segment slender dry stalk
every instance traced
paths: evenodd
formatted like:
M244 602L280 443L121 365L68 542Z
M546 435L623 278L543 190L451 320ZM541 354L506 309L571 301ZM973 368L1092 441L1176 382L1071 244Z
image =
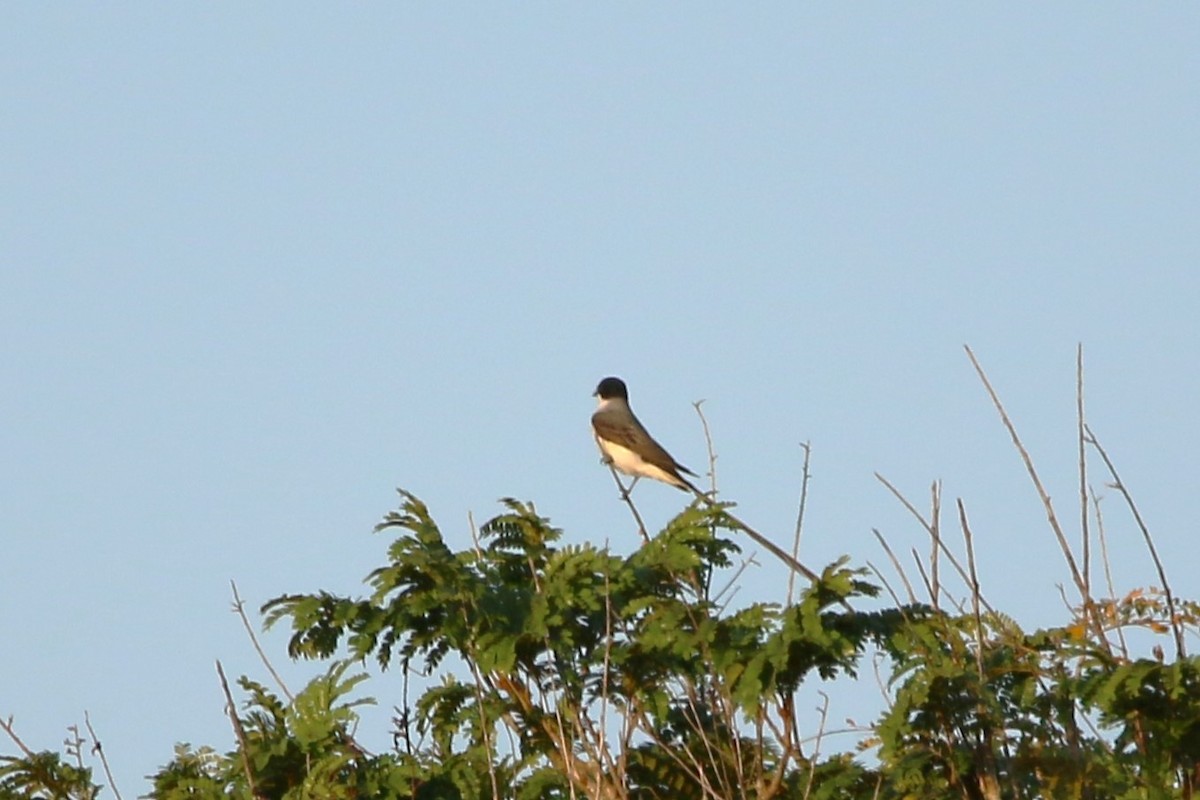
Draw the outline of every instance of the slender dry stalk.
M890 596L894 604L898 609L903 607L900 599L890 584L877 567L869 560L866 563L868 567L876 577L882 584Z
M817 735L815 737L812 755L810 759L810 766L803 795L806 800L811 795L815 773L815 766L818 761L821 749L821 745L824 739L830 700L827 694L823 692L818 692L823 700L822 705L818 709L820 713Z
M621 499L628 505L638 526L639 533L642 538L644 543L649 543L649 538L647 529L641 516L631 498L630 493L633 483L627 489L622 483L615 468L610 463L609 467L613 478L620 492Z
M496 749L492 738L493 730L487 719L485 711L481 677L473 659L468 661L474 678L473 687L480 720L480 730L484 745L489 754L488 769L494 800L500 800L499 784L495 769L496 755Z
M230 583L234 600L233 607L234 612L238 615L251 642L261 661L273 679L290 702L294 702L294 696L288 688L265 654L249 622L244 610L244 603L240 595L235 581L231 579Z
M14 723L14 719L11 714L6 720L0 718L0 726L7 734L28 759L36 755L21 739L15 732Z
M688 721L694 733L698 736L706 751L708 763L719 770L718 777L729 783L725 762L718 755L718 750L709 737L703 721L708 715L709 703L697 696L696 686L690 679L686 679L682 687L682 692L688 701L682 710L684 719ZM707 787L708 779L704 769L689 750L687 756L696 763L697 772L702 776ZM708 660L708 652L702 652L697 656ZM717 699L721 701L726 699L718 694ZM693 617L693 625L697 622Z
M1087 475L1085 451L1086 438L1085 427L1083 352L1081 342L1077 347L1076 384L1077 436L1081 538L1084 592L1089 608L1091 604L1090 548L1089 509L1087 487Z
M472 540L475 553L477 559L483 559L483 551L477 525L473 516L473 512L468 511L467 515L468 519L468 525Z
M983 662L984 642L982 621L980 611L980 590L977 576L972 534L962 500L958 498L957 503L960 525L964 539L971 582L971 604L976 630L976 664L981 686L986 683L985 672Z
M920 576L927 591L931 596L933 592L929 577L926 572L924 565L917 550L913 547L911 554ZM954 608L956 612L960 614L964 613L964 607L962 602L949 593L945 592L946 597ZM964 577L964 583L969 586L969 577ZM981 596L981 603L988 607L985 599Z
M755 792L758 797L773 797L777 796L785 778L789 764L797 759L797 751L791 721L794 716L790 698L779 698L774 706L779 717L779 724L772 720L769 715L760 712L776 741L780 743L778 763L770 775L769 781L764 781L765 760L761 758L756 759L759 784L765 783L765 789ZM760 754L765 747L761 722L756 729L758 747ZM743 787L744 793L747 787Z
M79 734L79 729L77 725L69 725L67 729L71 736L63 740L64 748L66 754L75 758L77 765L81 771L85 768L83 757L83 750L82 746L84 741Z
M936 603L936 598L928 575L927 574L923 563L918 552L913 548L911 552L920 577L928 595L931 597L931 602Z
M926 520L912 504L898 489L879 473L874 473L876 477L921 524L936 543L940 551L951 564L965 585L969 587L970 583L968 574L952 551L945 544L939 534L937 527ZM922 566L921 571L927 588L932 596L933 590L929 579ZM980 600L984 608L990 612L995 613L985 597L981 596ZM913 556L920 566L920 559L914 550Z
M678 748L671 746L657 734L656 728L646 716L644 710L639 707L630 709L630 713L636 713L640 732L659 747L661 751L693 780L701 789L705 798L710 796L715 800L724 800L718 794L714 792L698 762L688 749L683 751L688 757L686 761L678 754Z
M917 600L914 591L900 562L878 529L872 528L873 533L888 556L892 563L894 568L899 575L905 587L909 600L909 604L916 604ZM897 606L901 606L898 597L895 602Z
M1023 461L1041 500L1051 528L1057 539L1074 581L1085 602L1087 601L1087 589L1068 542L1054 510L1051 500L1042 483L1030 456L986 375L970 347L964 346L967 354Z
M1151 535L1132 497L1117 472L1113 463L1089 426L1085 426L1088 443L1092 445L1100 455L1113 481L1112 486L1119 491L1129 507L1140 530L1159 576L1167 603L1171 627L1174 635L1177 657L1181 660L1186 657L1186 652L1183 631L1176 614L1174 597L1161 560L1158 554Z
M1106 534L1100 502L1100 498L1089 488L1097 524L1098 541L1100 545L1102 562L1105 575L1108 594L1115 607L1116 599L1116 592L1111 570L1111 564L1108 552ZM1124 658L1129 659L1128 647L1123 632L1123 625L1117 624L1115 628L1121 653ZM1111 651L1111 646L1107 637L1102 638Z
M893 495L918 521L932 536L933 526L922 515L910 501L886 478L880 472L874 472L874 477L884 485Z
M933 592L933 605L935 609L940 607L939 600L942 589L940 584L939 561L939 554L941 542L940 528L941 492L941 481L933 481L931 485L931 506L930 533L931 537L930 570L930 576Z
M802 534L803 522L805 513L810 473L811 444L807 441L800 445L804 453L802 468L802 476L798 508L791 557L798 561ZM791 571L788 578L787 605L792 605L794 594L795 571Z
M710 429L706 418L701 407L705 400L694 401L692 404L701 422L704 435L709 466L708 474L710 479L710 490L713 496L716 496L718 490L716 464L717 457L714 447Z
M217 659L216 666L223 692L226 699L226 710L231 722L241 753L241 759L249 790L253 797L262 797L256 788L249 758L245 733L233 699L228 684L221 662Z
M880 666L888 657L885 653L877 651L873 654L872 661L872 669L877 688L886 707L889 712L893 710L895 703L887 688L888 681L885 681L881 673ZM874 726L868 726L867 730L874 731Z
M710 489L708 495L715 498L718 493L718 482L716 464L718 457L716 453L710 428L705 414L702 409L702 404L706 401L702 399L694 402L693 406L701 423L705 441L708 464L708 474L710 481ZM703 595L707 598L710 592L711 568L709 573L703 580ZM715 521L710 524L710 534L715 537L717 533Z
M118 800L122 800L122 796L116 784L101 743L90 721L90 717L89 713L86 709L84 713L85 720L85 724L93 743L92 752L98 756L100 760L110 787Z
M681 708L681 715L690 725L693 731L697 735L705 749L706 757L706 763L714 767L723 766L723 762L717 757L716 749L703 727L699 707L699 701L695 693L695 686L689 682L683 686L683 693L687 698L687 705ZM727 797L713 787L707 771L696 756L690 749L684 749L685 753L694 766L696 773L703 788L716 797ZM723 777L720 773L717 777Z
M715 603L719 604L719 611L723 613L741 588L738 582L745 571L750 565L759 563L750 558L742 559L737 569L727 582L711 599ZM728 597L722 600L725 596L728 592Z
M729 512L728 508L714 499L716 495L716 474L715 465L716 457L707 421L700 407L704 401L700 400L693 404L700 418L704 430L709 456L713 491L706 494L692 487L695 496L709 506L720 511L727 520L739 528L795 572L802 574L814 583L819 580L819 576L799 562L796 558L788 554L766 537ZM622 496L632 505L626 492ZM642 529L645 536L645 529L643 524ZM615 468L613 474L616 480ZM620 487L620 480L616 481Z
M599 728L601 732L608 730L609 684L613 638L613 615L610 576L607 566L604 573L605 589L605 636L604 655L602 667L600 701ZM614 776L614 784L621 787L625 786L626 753L622 752L618 754L618 763L613 762L611 754L604 741L598 738L596 747L604 754L609 774Z

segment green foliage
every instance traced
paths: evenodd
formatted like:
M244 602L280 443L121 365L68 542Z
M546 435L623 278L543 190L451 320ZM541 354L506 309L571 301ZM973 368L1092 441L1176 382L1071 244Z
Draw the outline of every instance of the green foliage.
M903 619L897 612L840 614L829 609L838 602L875 592L844 565L834 565L797 605L754 604L727 615L708 591L713 572L730 566L738 547L720 534L728 522L720 508L689 507L648 544L625 559L587 545L556 547L562 534L528 504L505 499L506 512L481 527L479 547L452 552L421 502L405 493L403 506L378 527L403 531L389 550L389 563L371 573L368 598L337 597L326 593L280 597L263 607L269 624L291 622L290 654L302 658L331 658L344 646L351 659L373 659L380 665L435 672L451 655L470 672L470 681L448 674L414 703L413 731L403 730L398 738L421 745L399 755L424 769L423 779L454 787L457 796L541 797L583 792L595 796L682 796L705 785L736 789L749 781L784 787L789 765L799 763L794 738L794 694L805 679L853 675L857 660L871 643L879 645ZM748 738L741 726L749 720L761 730ZM778 733L762 732L768 720ZM455 772L465 762L475 771Z
M568 798L881 798L1191 798L1200 766L1200 661L1179 652L1175 660L1130 658L1104 631L1134 625L1158 634L1195 621L1197 606L1145 592L1085 606L1063 627L1027 633L1002 613L959 614L921 605L855 611L879 592L844 560L830 565L793 605L759 602L734 607L711 587L737 557L736 526L720 507L691 505L647 544L624 558L588 545L561 545L562 534L528 504L508 499L503 513L480 527L478 545L455 552L418 498L402 492L403 502L377 529L397 533L384 564L369 574L365 598L321 592L281 596L263 606L267 624L290 626L289 655L328 662L327 668L292 699L245 677L239 682L245 705L236 712L236 747L227 754L183 744L153 777L152 798L236 798L452 798L458 800ZM831 752L823 713L799 711L801 690L829 680L862 680L863 666L883 670L890 701L878 720L858 730L858 752ZM0 758L0 798L96 798L90 769L47 752ZM355 739L369 664L432 676L417 698L388 698L397 709L390 752L368 753Z
M91 800L99 795L100 787L92 782L91 770L80 765L73 765L64 761L58 753L45 751L28 755L23 758L0 756L0 800Z

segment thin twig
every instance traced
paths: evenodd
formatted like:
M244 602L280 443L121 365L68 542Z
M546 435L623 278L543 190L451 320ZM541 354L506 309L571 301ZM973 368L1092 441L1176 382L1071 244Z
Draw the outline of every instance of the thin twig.
M898 609L902 606L900 599L888 581L877 567L869 560L866 562L867 566L882 584L891 597L894 604Z
M658 733L659 727L651 722L647 717L644 709L639 706L636 710L638 718L638 725L642 734L659 747L661 751L691 778L706 797L710 796L715 800L723 800L712 788L708 779L696 758L691 751L686 749L681 751L689 758L685 761L679 754L679 748L673 747L661 738Z
M939 549L950 562L965 585L970 586L970 581L967 572L950 549L945 544L938 532L938 527L928 522L904 495L879 472L873 474L921 524L934 541L938 544ZM922 577L932 596L932 587L927 576L921 566ZM980 600L986 610L994 614L994 610L982 595ZM920 558L914 550L914 557L920 567Z
M709 444L710 464L713 474L714 493L710 494L702 492L690 484L686 484L696 497L712 508L717 510L730 522L739 528L795 572L802 574L814 583L819 582L819 576L800 562L797 558L791 556L763 535L729 512L728 507L715 500L715 458L708 432L708 424L699 406L702 400L694 404L704 427L706 438ZM848 609L849 605L842 601L842 605Z
M883 678L880 667L884 660L888 658L887 654L877 650L872 657L872 671L875 678L876 685L880 693L882 699L889 711L893 710L895 705L893 697L889 693L887 686L888 683ZM907 615L905 615L906 622L908 620Z
M649 542L649 536L645 525L638 511L632 501L630 494L633 484L627 489L622 483L614 466L609 464L610 471L619 490L621 498L629 507L637 523L640 534L645 544Z
M916 548L911 548L911 554L923 584L926 588L927 592L932 596L933 592L929 577L925 570L924 565ZM956 612L960 614L964 613L964 607L962 602L956 599L953 595L948 592L944 592L948 600L955 608ZM981 596L980 601L991 611L992 609L987 604L986 600ZM969 586L969 578L964 575L963 582Z
M1115 606L1116 600L1116 592L1111 570L1111 564L1108 552L1106 534L1100 502L1100 498L1089 486L1093 507L1097 522L1097 530L1108 594ZM1123 632L1123 627L1118 620L1114 627L1116 631L1122 656L1128 660L1129 654L1127 644ZM1108 639L1104 636L1104 642L1108 645Z
M226 679L221 662L217 659L216 666L223 692L227 702L226 709L236 736L241 754L241 759L251 795L255 797L261 797L256 788L250 764L246 736Z
M917 601L916 596L910 583L898 559L878 529L872 528L873 533L888 556L892 563L894 568L899 575L905 587L909 599L909 603L915 605ZM899 600L895 599L898 607L900 605Z
M93 743L92 752L98 756L100 760L110 787L118 800L122 800L122 796L115 782L108 762L100 741L90 721L89 712L84 710L85 724Z
M718 482L716 465L717 457L710 429L706 416L703 411L702 404L706 401L702 399L693 402L693 406L700 420L705 441L709 468L708 473L710 481L710 489L709 496L716 498L718 492ZM710 594L713 569L710 564L702 580L703 586L701 593L706 600ZM717 533L715 520L710 526L710 534L715 537Z
M983 660L984 642L982 621L980 611L980 591L976 568L972 534L962 500L958 498L957 503L959 519L965 545L971 584L972 609L976 630L976 664L981 687L986 685L986 681Z
M500 796L495 766L497 759L496 749L492 740L493 728L489 723L486 713L483 692L481 687L482 681L478 672L477 666L472 659L470 667L474 675L473 687L480 720L480 732L484 747L488 754L488 772L492 788L493 800L499 800Z
M931 485L931 506L930 533L932 540L930 558L930 577L933 590L932 604L935 609L940 608L939 598L942 591L940 583L940 566L939 552L941 543L940 528L940 509L941 485L939 481L933 481Z
M1081 535L1082 543L1082 567L1086 608L1092 605L1090 589L1090 550L1089 509L1087 487L1087 476L1085 448L1084 378L1082 343L1077 345L1076 394L1078 463Z
M808 487L810 477L809 464L810 466L811 444L807 441L800 445L804 453L802 468L802 476L799 501L791 557L798 560L802 534L803 521L805 513ZM787 596L787 604L791 606L793 599L795 572L789 572Z
M257 654L266 668L289 701L294 702L294 696L288 688L265 654L256 636L244 610L244 603L240 596L235 580L230 580L234 600L233 609L239 616Z
M824 738L830 700L827 694L823 692L818 692L824 700L819 710L820 716L817 733L814 739L814 744L805 788L802 797L806 799L810 796L812 790L822 742Z
M15 732L14 723L14 719L11 714L6 720L0 718L0 728L2 728L24 754L28 758L33 758L35 754L21 739Z
M473 516L473 512L468 511L468 525L471 535L476 558L481 560L483 557L483 552L480 538L477 526Z
M736 594L740 589L738 582L745 571L751 564L759 563L751 557L743 559L735 572L729 579L725 586L712 596L712 602L721 604L719 610L723 612ZM730 593L728 598L722 601L722 599L728 591Z
M925 588L931 599L931 603L936 603L936 597L928 575L918 552L915 548L912 548L911 553L919 575Z
M996 393L970 347L964 345L967 354L1012 440L1023 460L1029 475L1041 499L1050 525L1057 539L1077 588L1086 602L1086 587L1067 540L1056 516L1050 497L1044 487L1029 455Z
M65 739L63 743L66 752L68 756L73 756L80 770L84 770L83 751L83 741L79 733L78 725L71 725L66 728L73 737Z
M814 743L829 737L856 734L861 735L865 733L870 733L874 731L873 726L855 724L848 727L833 729L823 730L801 740L802 744ZM817 751L814 749L814 755L809 760L815 762ZM854 720L846 720L850 723ZM820 693L824 696L824 692Z
M605 628L604 655L602 666L599 720L600 724L597 734L597 748L605 758L610 774L614 775L616 785L625 785L625 752L619 754L619 764L613 762L610 750L602 739L603 732L608 730L608 718L611 662L613 639L613 623L612 590L608 562L605 562L604 575Z
M694 401L692 404L701 422L706 445L709 466L710 490L713 496L717 496L717 478L716 463L717 457L714 447L709 426L701 407L705 400Z
M1168 605L1168 612L1177 650L1177 657L1181 660L1185 658L1186 652L1183 632L1176 615L1174 598L1162 563L1150 533L1132 497L1117 472L1113 463L1089 426L1084 426L1089 442L1100 455L1113 480L1113 485L1123 496L1142 534L1159 576Z

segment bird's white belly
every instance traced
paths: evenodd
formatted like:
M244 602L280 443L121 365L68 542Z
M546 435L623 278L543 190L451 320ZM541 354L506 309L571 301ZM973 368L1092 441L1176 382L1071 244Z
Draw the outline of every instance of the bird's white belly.
M626 447L598 438L598 443L602 451L613 466L622 473L633 476L645 477L661 481L674 486L680 485L678 478L658 467L643 460L641 456Z

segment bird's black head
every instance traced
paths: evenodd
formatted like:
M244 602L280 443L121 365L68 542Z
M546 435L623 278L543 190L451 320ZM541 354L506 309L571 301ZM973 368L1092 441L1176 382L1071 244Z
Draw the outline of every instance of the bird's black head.
M606 377L600 382L595 391L594 395L602 399L617 398L628 400L628 394L626 385L620 378L614 377Z

